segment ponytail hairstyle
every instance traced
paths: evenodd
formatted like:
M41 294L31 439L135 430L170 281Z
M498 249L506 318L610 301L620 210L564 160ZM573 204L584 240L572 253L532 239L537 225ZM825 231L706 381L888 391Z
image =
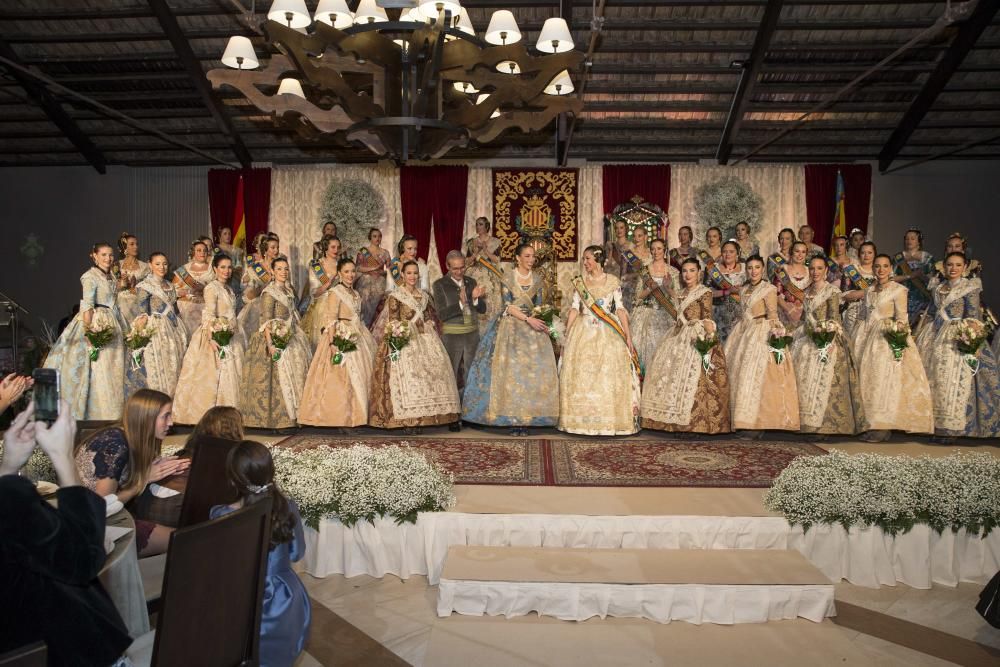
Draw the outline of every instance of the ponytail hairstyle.
M117 243L120 255L123 260L126 256L126 252L128 240L131 238L137 238L136 236L127 232L123 232L119 237Z
M270 453L264 445L256 441L244 440L231 450L227 458L227 477L236 489L245 506L258 502L268 497L272 498L270 548L293 542L295 538L296 517L287 498L282 492L274 480L274 464Z

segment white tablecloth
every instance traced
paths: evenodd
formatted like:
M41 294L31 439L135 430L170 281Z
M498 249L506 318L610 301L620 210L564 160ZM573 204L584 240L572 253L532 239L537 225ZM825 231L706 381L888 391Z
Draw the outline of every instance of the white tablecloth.
M130 635L134 639L149 631L150 627L144 591L135 542L136 538L134 520L127 510L122 510L108 518L107 525L133 528L129 534L117 540L114 550L109 554L99 575L100 579L123 619Z

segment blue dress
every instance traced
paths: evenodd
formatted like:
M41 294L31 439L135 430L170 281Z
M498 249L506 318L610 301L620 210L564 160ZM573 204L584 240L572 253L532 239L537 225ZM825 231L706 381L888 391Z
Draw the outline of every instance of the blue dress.
M291 567L291 563L299 561L305 554L305 546L301 519L296 504L290 500L290 508L296 519L293 542L272 547L269 553L263 599L260 646L260 667L290 667L304 648L311 622L311 609L308 595L300 579ZM236 510L228 505L217 505L210 510L210 518L215 519Z

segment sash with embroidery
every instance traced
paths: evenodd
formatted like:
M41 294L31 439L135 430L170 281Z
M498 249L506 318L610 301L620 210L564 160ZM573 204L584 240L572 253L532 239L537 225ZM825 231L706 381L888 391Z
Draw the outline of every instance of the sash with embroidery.
M625 249L620 251L621 256L627 265L626 273L627 272L637 271L636 266L642 267L642 260L631 250Z
M713 284L720 289L729 290L728 296L734 303L739 303L740 299L739 291L736 286L731 283L724 273L722 273L717 264L714 263L707 268L708 275Z
M606 324L616 333L617 333L623 342L627 342L627 337L620 323L610 314L599 305L596 302L585 285L582 277L578 275L572 279L572 284L577 291L582 301L588 308L598 319ZM637 354L635 350L628 350L631 362L637 374L642 378L642 368Z
M496 276L498 280L503 281L503 274L502 270L487 259L481 256L479 256L476 261L480 265L488 270Z
M852 285L855 289L866 290L871 284L860 272L858 268L853 264L850 264L843 267L843 272L849 279Z
M203 295L204 285L196 280L184 266L180 266L175 269L173 278L171 282L177 288L187 287L191 291L186 298L199 298Z
M768 261L774 265L776 270L788 261L779 253L774 253L768 257Z
M257 279L261 281L265 286L272 280L272 276L264 267L261 263L255 260L251 256L247 256L246 263L247 268L253 272Z
M706 250L697 250L697 257L701 262L703 267L707 267L706 268L715 264L715 260L711 256Z
M905 277L907 277L910 281L925 297L932 298L926 281L926 277L922 278L914 275L912 270L902 252L895 254L894 261L897 269L899 269Z
M792 296L797 302L802 303L804 302L805 294L804 290L800 288L792 281L791 277L784 268L778 268L775 274L781 284L784 291Z
M331 280L325 271L322 265L318 259L314 259L309 261L309 267L314 276L315 275L322 285L326 285Z
M403 283L403 279L401 269L403 263L399 257L391 258L389 269L391 275L394 282L397 286L401 286Z
M664 292L663 287L657 284L653 278L647 267L643 267L640 272L641 279L645 287L651 291L651 295L668 313L672 318L676 320L678 314L676 306L668 295ZM663 278L664 281L670 281L669 271Z

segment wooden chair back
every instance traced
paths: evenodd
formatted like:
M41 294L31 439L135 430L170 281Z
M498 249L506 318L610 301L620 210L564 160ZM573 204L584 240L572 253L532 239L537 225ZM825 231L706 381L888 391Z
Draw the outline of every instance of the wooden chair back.
M192 443L194 453L183 498L178 527L181 528L208 521L211 506L233 503L237 497L236 490L229 481L226 472L226 462L229 454L239 443L235 441L212 437L203 437Z

